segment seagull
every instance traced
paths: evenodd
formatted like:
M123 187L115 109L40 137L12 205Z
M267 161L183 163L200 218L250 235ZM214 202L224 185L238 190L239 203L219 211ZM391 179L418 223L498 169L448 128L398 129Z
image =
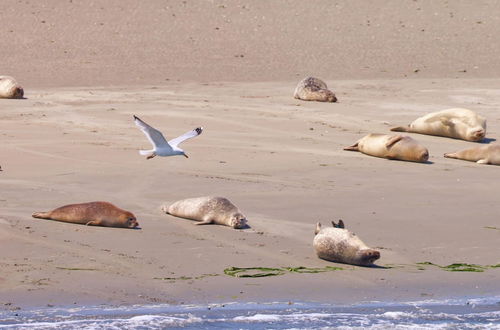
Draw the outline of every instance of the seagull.
M154 128L149 125L136 116L134 115L134 120L136 125L141 129L148 139L154 148L151 150L139 150L139 154L147 156L147 159L150 159L156 156L169 156L182 155L188 158L184 151L178 147L179 144L186 140L197 136L201 134L204 128L199 127L167 142L165 138L161 132Z

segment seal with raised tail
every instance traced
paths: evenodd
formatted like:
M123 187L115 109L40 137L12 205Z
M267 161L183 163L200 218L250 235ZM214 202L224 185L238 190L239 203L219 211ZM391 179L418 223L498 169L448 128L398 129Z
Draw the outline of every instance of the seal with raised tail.
M403 126L391 128L391 131L404 132L408 132L431 135L448 137L476 142L482 140L486 134L486 119L474 112L470 110L462 108L454 108L430 113L415 120L407 126Z
M445 153L443 157L458 159L475 162L479 164L483 164L500 165L500 145L487 145L485 146L479 146L471 148L466 149L452 153Z
M242 214L238 208L227 199L223 197L219 197L205 196L206 197L191 198L180 200L170 205L163 205L162 210L166 213L175 216L200 221L195 223L196 225L215 224L225 225L236 229L240 229L247 226L247 218Z
M134 228L139 225L133 213L123 210L108 202L100 201L92 202L76 204L71 204L60 207L48 212L36 212L31 215L35 218L39 218L86 225L110 227Z
M370 248L353 233L346 229L342 220L339 220L338 224L332 221L333 227L326 228L322 228L321 223L317 222L313 244L314 248L319 258L330 261L363 266L368 266L372 265L374 261L380 258L380 252Z
M20 99L23 98L24 94L24 90L14 78L9 76L1 76L0 74L0 98Z
M294 98L303 100L308 101L333 102L338 101L334 93L328 89L326 83L321 80L317 78L312 77L308 77L299 82L294 92Z
M418 162L427 162L429 154L427 149L409 136L397 135L372 134L367 135L359 140L354 145L344 148L344 150L353 151L359 151L365 154L377 157L391 159Z

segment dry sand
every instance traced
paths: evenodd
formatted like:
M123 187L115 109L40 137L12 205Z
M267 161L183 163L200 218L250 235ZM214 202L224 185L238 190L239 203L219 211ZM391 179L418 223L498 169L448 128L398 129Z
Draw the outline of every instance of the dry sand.
M341 150L369 132L387 133L390 127L405 124L426 113L451 107L467 107L488 118L488 142L500 138L499 34L493 33L499 18L491 16L492 3L413 1L338 2L318 1L314 8L307 2L286 2L153 1L146 6L132 1L103 2L11 1L0 14L3 34L1 74L13 75L25 86L25 100L0 100L0 243L3 248L0 277L0 302L5 307L108 303L112 304L300 300L346 303L368 300L400 300L500 294L500 268L479 273L449 272L428 265L421 271L415 263L428 261L443 265L460 262L488 265L500 263L497 246L500 241L498 167L442 158L443 153L474 145L469 142L415 134L409 134L429 148L431 164L390 161ZM327 223L340 218L370 246L380 249L382 257L376 264L395 268L366 268L330 263L316 258L311 244L316 221ZM247 215L251 229L237 230L220 226L194 226L192 221L162 214L160 204L202 195L220 195L229 198ZM142 230L90 227L31 218L31 212L49 210L68 203L106 200L136 214ZM206 129L201 136L182 145L190 157L144 159L136 151L150 145L131 120L134 113L172 138L200 125ZM225 267L286 266L325 267L340 266L345 270L318 274L291 274L262 278L235 278L222 274ZM341 102L334 104L304 102L291 98L297 81L310 73L325 79Z

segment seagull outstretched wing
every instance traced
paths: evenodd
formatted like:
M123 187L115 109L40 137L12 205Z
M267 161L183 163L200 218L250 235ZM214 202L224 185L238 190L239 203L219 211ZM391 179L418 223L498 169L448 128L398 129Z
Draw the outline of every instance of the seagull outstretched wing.
M170 148L170 146L161 132L154 128L149 125L136 116L134 115L135 124L139 127L146 136L154 148Z
M172 147L176 147L177 146L184 141L188 139L193 138L201 134L203 130L202 126L197 128L191 131L184 133L184 134L169 141L168 142Z

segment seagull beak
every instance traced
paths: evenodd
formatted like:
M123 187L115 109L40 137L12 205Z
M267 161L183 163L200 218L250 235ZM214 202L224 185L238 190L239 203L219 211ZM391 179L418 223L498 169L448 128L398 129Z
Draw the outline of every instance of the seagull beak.
M182 154L187 158L189 158L186 154Z

